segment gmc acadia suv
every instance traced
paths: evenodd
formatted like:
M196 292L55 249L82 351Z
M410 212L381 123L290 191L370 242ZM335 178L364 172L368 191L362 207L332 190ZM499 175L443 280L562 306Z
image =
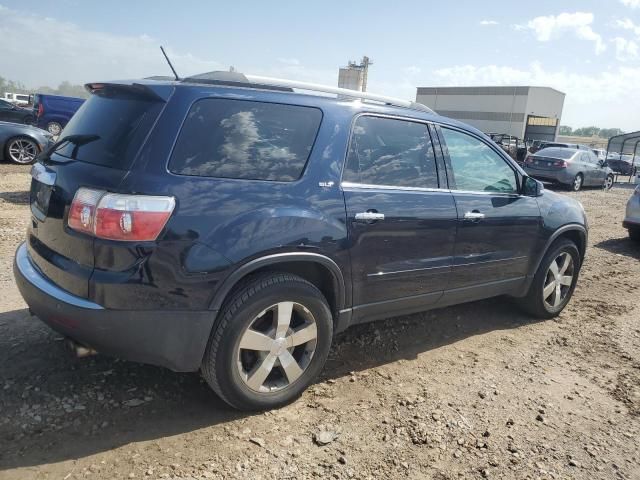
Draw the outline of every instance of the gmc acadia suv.
M72 341L77 351L94 351L183 371L201 371L210 386L229 404L239 409L264 409L282 405L297 397L320 374L336 332L358 323L507 294L537 318L557 316L572 296L587 245L587 225L583 207L573 199L546 191L485 135L462 123L436 115L424 106L334 88L320 94L229 73L173 81L164 79L88 84L91 96L67 125L58 142L40 156L32 171L31 219L26 242L18 247L13 268L18 286L32 313Z

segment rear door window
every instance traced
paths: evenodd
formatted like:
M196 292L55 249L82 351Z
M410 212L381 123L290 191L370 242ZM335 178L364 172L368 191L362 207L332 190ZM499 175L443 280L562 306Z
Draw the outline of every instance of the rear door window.
M169 171L182 175L291 182L301 176L312 149L323 115L318 108L241 100L219 99L203 99L196 102L190 110L180 133L169 164Z
M403 187L438 188L438 179L434 152L427 125L415 122L374 116L359 116L354 124L347 161L343 175L343 181L362 184Z

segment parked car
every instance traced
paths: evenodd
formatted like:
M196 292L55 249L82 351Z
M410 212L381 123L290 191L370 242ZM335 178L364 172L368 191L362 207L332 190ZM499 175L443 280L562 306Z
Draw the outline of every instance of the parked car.
M28 94L24 94L5 92L4 96L2 99L10 103L21 106L25 106L30 105L32 100L32 96Z
M560 148L565 148L583 150L591 150L591 148L585 145L569 143L555 142L545 142L543 141L536 145L535 141L529 149L529 153L535 153L540 150L547 148L555 147Z
M487 135L497 144L513 159L520 164L522 164L527 154L527 147L523 140L511 135L506 134L488 133Z
M607 151L604 149L599 149L595 148L591 150L593 151L593 152L599 160L606 161L607 159Z
M52 142L52 136L47 132L35 127L26 125L4 122L0 122L0 160L7 160L19 164L28 164L33 163L37 155L47 148Z
M539 151L535 155L531 155L525 160L524 167L525 172L532 177L541 180L558 183L568 186L574 191L578 191L584 186L598 186L609 189L613 186L614 178L613 172L603 160L598 160L595 154L590 150L577 150L570 148L549 147Z
M628 230L629 237L633 240L640 241L640 185L635 188L635 189L632 195L629 199L626 206L626 214L622 226Z
M48 131L50 133L55 136L59 135L72 117L85 101L84 99L80 98L43 94L36 94L34 98L33 112L37 122L37 126Z
M0 121L5 122L10 122L24 124L34 124L34 117L31 109L27 109L0 99Z
M182 371L201 371L209 385L232 407L250 410L277 407L294 399L317 377L325 362L335 333L359 323L506 294L536 318L557 316L572 296L587 245L587 224L583 208L575 199L545 190L478 129L435 114L425 106L372 94L225 72L175 81L145 80L87 85L93 95L66 127L63 137L32 167L31 212L27 240L16 252L14 267L16 282L31 312L70 340L77 353L100 352Z
M608 155L607 159L607 163L612 170L616 173L623 175L635 175L637 168L634 155L630 154L612 154L614 153Z

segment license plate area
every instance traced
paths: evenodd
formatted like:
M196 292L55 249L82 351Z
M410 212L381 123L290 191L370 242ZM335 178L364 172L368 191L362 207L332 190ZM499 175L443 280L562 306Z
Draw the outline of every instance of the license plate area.
M32 181L30 195L30 204L32 213L38 220L43 221L48 212L51 195L56 178L56 173L46 169L44 165L38 163L33 166L31 171Z

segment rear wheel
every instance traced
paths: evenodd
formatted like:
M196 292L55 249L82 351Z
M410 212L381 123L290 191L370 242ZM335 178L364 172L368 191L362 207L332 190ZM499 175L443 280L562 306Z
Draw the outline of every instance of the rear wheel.
M50 122L46 125L46 130L53 135L56 136L60 135L61 132L63 128L61 124L57 122L54 121Z
M220 323L211 335L202 364L202 374L210 386L226 402L239 410L258 410L274 408L287 404L299 396L321 371L328 355L333 333L333 325L331 311L322 293L312 284L297 276L284 273L269 273L251 278L235 291L220 312Z
M20 164L24 164L24 165L33 163L39 152L39 147L34 140L24 137L18 137L9 140L6 144L5 149L5 157L14 163Z
M630 239L636 241L640 241L640 227L636 227L634 228L629 228L628 231Z
M572 191L578 191L582 188L583 182L584 179L582 174L578 173L574 178L572 183L571 186Z
M546 319L555 317L562 311L569 301L575 288L580 267L580 255L575 243L568 239L559 239L551 245L540 264L527 294L520 302L520 306L530 314L538 318Z

